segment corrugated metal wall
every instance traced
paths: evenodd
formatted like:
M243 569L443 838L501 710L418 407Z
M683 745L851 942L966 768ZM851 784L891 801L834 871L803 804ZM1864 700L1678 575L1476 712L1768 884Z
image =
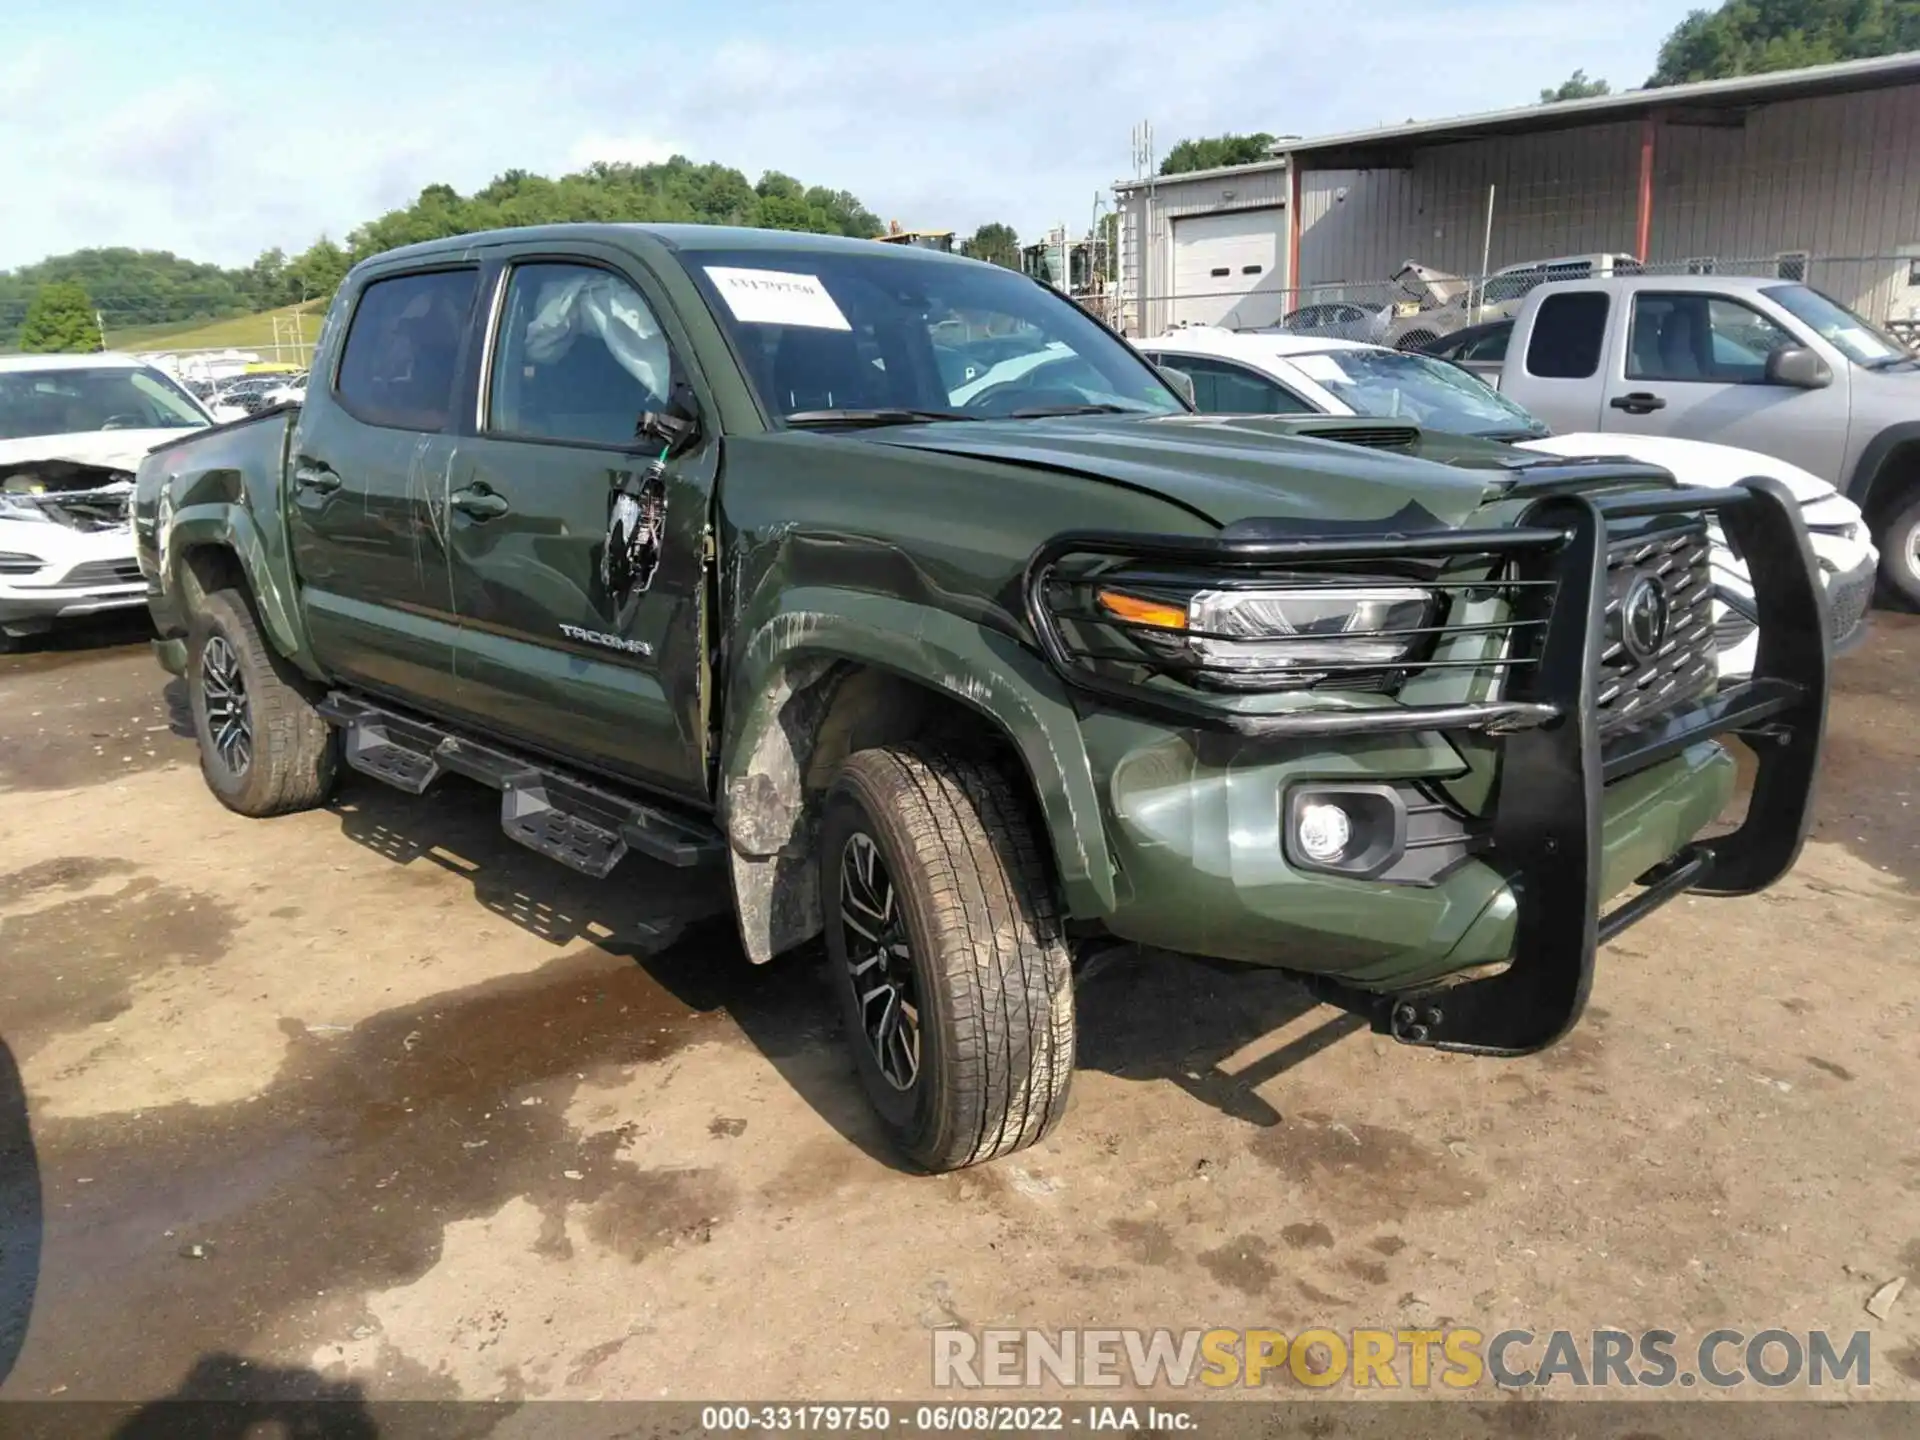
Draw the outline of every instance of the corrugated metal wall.
M1738 128L1665 119L1657 125L1650 264L1706 257L1748 263L1783 252L1804 251L1818 258L1808 279L1877 317L1906 316L1920 289L1907 287L1907 265L1890 259L1920 244L1920 87L1785 102L1751 112ZM1415 152L1411 169L1302 174L1300 285L1358 285L1385 280L1408 258L1462 275L1479 271L1489 185L1495 186L1490 267L1561 254L1635 250L1641 133L1638 120L1583 129L1478 141Z
M1150 191L1144 188L1125 191L1119 197L1124 226L1128 231L1141 291L1123 298L1124 309L1139 313L1134 333L1151 336L1162 333L1175 317L1172 234L1174 222L1182 217L1238 210L1276 207L1277 223L1283 228L1281 252L1284 257L1285 210L1290 190L1288 172L1281 165L1195 179L1177 177L1156 182Z

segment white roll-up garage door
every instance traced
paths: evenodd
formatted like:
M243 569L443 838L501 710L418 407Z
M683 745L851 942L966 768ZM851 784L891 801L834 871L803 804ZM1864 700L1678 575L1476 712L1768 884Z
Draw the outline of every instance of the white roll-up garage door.
M1216 324L1233 317L1240 323L1270 323L1279 317L1240 313L1243 298L1256 290L1272 292L1280 287L1279 261L1286 211L1279 206L1178 218L1173 221L1173 302L1169 308L1173 323ZM1263 308L1275 308L1277 296Z

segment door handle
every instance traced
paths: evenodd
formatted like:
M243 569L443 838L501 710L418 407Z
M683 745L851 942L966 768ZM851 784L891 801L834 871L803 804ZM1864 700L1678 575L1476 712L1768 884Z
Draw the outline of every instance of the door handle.
M339 474L322 462L303 459L296 462L292 475L296 488L324 494L331 493L341 488L343 482Z
M1613 397L1609 402L1611 407L1632 414L1638 415L1651 413L1665 407L1667 403L1663 397L1647 392L1632 392Z
M456 492L449 497L450 506L471 518L482 521L503 515L511 509L508 500L484 485L477 484L469 488Z

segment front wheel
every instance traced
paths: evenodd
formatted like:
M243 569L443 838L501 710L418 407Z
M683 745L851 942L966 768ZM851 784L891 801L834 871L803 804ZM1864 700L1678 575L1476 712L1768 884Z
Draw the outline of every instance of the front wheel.
M1909 494L1886 526L1881 546L1881 577L1885 584L1911 608L1920 610L1920 488Z
M995 1158L1034 1143L1054 1127L1064 1110L1075 1059L1070 960L1045 862L1017 788L1004 771L986 761L904 746L861 751L849 758L828 797L821 837L820 868L827 951L844 1027L865 1092L895 1147L924 1169L943 1172Z

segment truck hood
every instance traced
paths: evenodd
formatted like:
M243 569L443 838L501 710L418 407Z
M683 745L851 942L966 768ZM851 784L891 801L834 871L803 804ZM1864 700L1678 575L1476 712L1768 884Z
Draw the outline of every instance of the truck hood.
M1243 520L1281 516L1290 520L1357 523L1387 522L1416 506L1447 526L1461 526L1506 477L1371 449L1353 443L1307 438L1290 432L1288 422L1252 416L1181 415L1164 417L1088 416L916 425L869 432L866 438L887 445L1073 474L1160 496L1223 527Z
M151 448L188 433L185 427L172 428L93 431L0 440L0 468L45 461L59 461L74 465L133 472Z

